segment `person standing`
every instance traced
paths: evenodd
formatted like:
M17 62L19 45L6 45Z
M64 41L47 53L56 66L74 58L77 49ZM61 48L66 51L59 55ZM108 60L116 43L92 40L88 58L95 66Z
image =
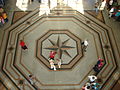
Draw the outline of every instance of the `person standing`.
M29 76L29 80L32 85L36 84L35 83L35 77L34 76L30 74Z
M113 0L110 0L109 2L108 9L110 9L111 8L113 4Z
M88 46L88 40L85 40L80 44L83 45L83 51L85 51L85 53Z
M107 0L103 0L100 6L99 10L104 10L106 5Z
M99 83L92 83L91 85L91 89L94 90L100 90L101 87Z
M7 14L4 12L3 11L2 16L5 22L8 22Z
M56 52L54 51L50 51L50 54L48 59L50 64L51 68L52 69L56 70L56 68L54 64L54 58L56 54Z
M93 69L96 73L97 75L100 71L102 69L98 67L98 65L95 65L93 68Z
M56 70L56 67L55 67L53 59L51 59L49 60L51 68L51 69Z
M90 75L92 76L88 76L88 77L90 81L90 83L94 83L97 78L95 75Z
M50 59L54 60L54 58L57 52L53 51L50 51L49 60L52 60Z
M4 24L5 24L4 18L1 16L0 17L1 23Z
M114 16L115 7L112 7L109 12L109 17L110 19L113 15Z
M97 65L100 69L103 65L103 59L99 58L98 57Z
M61 68L61 59L56 59L58 64L58 67Z
M20 45L23 50L24 50L28 49L24 41L22 40L20 40Z
M91 84L90 83L86 83L85 88L83 89L87 90L91 90Z
M98 1L96 2L94 8L95 6L95 10L96 14L98 14L99 6L99 2Z

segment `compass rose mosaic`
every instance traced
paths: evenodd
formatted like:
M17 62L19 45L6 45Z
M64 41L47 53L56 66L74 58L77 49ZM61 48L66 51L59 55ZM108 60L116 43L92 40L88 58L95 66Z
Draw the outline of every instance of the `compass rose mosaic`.
M79 61L82 56L81 43L80 45L81 41L77 36L74 35L74 34L67 30L50 30L37 40L37 57L43 64L49 68L50 68L49 62L48 59L50 51L54 51L57 52L56 57L55 55L55 59L61 59L62 61L62 69L70 69ZM56 61L55 64L57 64Z
M67 50L69 50L73 48L74 48L76 47L68 46L67 45L68 41L70 41L70 39L64 40L66 41L61 42L59 35L56 43L53 43L55 42L49 39L47 39L51 42L52 46L50 46L44 49L53 50L56 52L57 52L58 58L61 59L62 59L62 55L64 54L70 57L72 57Z

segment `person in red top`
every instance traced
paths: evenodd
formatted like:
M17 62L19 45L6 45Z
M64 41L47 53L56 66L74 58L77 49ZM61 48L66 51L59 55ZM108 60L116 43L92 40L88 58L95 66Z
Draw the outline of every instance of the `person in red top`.
M24 44L26 43L22 40L20 40L20 44L21 48L25 50L28 49L26 45Z
M51 60L52 59L53 61L56 54L56 52L52 51L50 51L50 54L49 59Z
M99 57L97 64L98 68L101 68L102 67L104 63L103 64L104 60L100 58Z

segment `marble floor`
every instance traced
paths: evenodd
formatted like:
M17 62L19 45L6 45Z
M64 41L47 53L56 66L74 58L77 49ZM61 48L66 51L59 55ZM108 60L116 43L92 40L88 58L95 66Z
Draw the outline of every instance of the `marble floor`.
M101 90L119 90L120 82L120 27L120 23L108 18L108 13L106 9L102 11L100 11L97 15L94 11L94 4L96 0L63 0L52 0L49 2L45 2L48 0L44 0L41 4L36 1L33 2L26 7L23 7L25 11L18 6L16 6L16 0L11 0L13 1L8 0L6 3L5 9L8 15L9 22L2 27L0 27L0 90L81 90L82 86L88 81L88 75L95 75L101 80L100 84L101 86ZM56 71L50 69L50 65L48 60L49 54L52 49L57 52L55 59L62 59L62 64L60 69L55 60ZM104 59L104 66L102 67L100 72L96 74L93 69L94 66L97 62L99 57ZM24 40L28 48L27 50L22 50L19 44L20 40ZM81 44L84 40L88 40L89 45L88 45L86 53L82 48L83 48ZM35 78L34 80L35 84L33 85L30 83L29 76L31 73Z

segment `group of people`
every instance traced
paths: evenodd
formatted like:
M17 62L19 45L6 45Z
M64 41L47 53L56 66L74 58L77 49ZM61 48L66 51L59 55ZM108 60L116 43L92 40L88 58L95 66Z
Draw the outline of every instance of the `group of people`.
M101 87L97 80L97 77L95 75L92 75L88 76L89 80L82 88L82 90L100 90ZM61 59L57 59L55 59L55 55L58 53L55 51L50 51L48 61L49 59L50 67L51 69L56 70L55 61L56 60L57 62L58 67L61 68ZM96 74L100 71L104 64L104 60L100 58L98 58L98 60L94 67L93 66L93 70L97 73ZM84 40L81 44L83 48L83 52L84 50L86 53L86 49L88 45L88 40ZM28 48L24 41L22 40L20 40L20 45L23 50L29 49ZM33 75L29 75L29 78L28 78L31 84L34 85L35 83L35 77Z
M106 3L107 0L102 0L102 2L99 1L101 0L96 0L94 6L96 14L97 15L100 10L104 10Z
M82 88L82 90L100 90L101 87L97 80L98 79L95 75L92 75L88 76L89 80Z
M88 76L89 80L82 88L82 90L100 90L101 87L97 80L97 77L94 75L90 75L92 76ZM97 63L94 65L93 69L96 73L96 75L99 73L102 68L104 64L104 60L99 57ZM89 44L88 45L88 40L87 39L85 40L81 43L83 51L86 52L86 50Z
M0 7L0 26L3 26L7 21L8 23L8 18L6 13L2 7Z
M98 71L99 73L102 68L104 64L104 60L100 58L99 58L97 62L93 68L93 69L96 73L97 74L88 76L89 80L82 88L82 90L100 90L101 87L99 83L98 82L98 78L96 76L98 73Z
M59 68L61 68L61 59L56 59L55 60L55 55L58 53L54 51L50 51L50 54L48 59L51 67L51 69L56 70L55 61L56 60L57 63ZM28 48L24 41L22 40L20 40L20 45L23 50L27 50Z
M104 10L104 8L102 9L102 7L105 7L106 5L109 12L109 18L112 18L110 17L114 18L115 21L120 21L120 5L118 5L117 0L110 0L106 1L108 0L103 0L101 4L96 0L95 5L94 4L96 14L98 14L98 12L99 10Z
M109 12L109 18L111 18L111 17L115 19L116 21L120 21L120 4L119 6L116 0L110 0L108 4L107 5Z

